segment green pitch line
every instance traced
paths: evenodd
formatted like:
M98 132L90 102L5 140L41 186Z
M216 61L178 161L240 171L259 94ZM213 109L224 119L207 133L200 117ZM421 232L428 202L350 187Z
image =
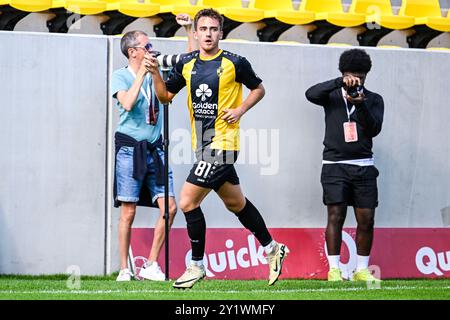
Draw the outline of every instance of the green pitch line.
M274 285L269 287L266 281L261 280L253 281L225 280L204 280L195 285L193 289L181 290L172 288L172 282L152 282L148 281L116 282L114 276L104 277L82 277L78 286L65 275L58 276L0 276L0 299L4 300L17 299L43 299L47 300L64 299L87 299L91 300L114 299L124 300L128 299L163 300L262 300L347 299L354 300L379 299L386 300L409 299L417 299L450 300L450 279L428 280L384 280L378 289L377 286L369 287L364 283L347 282L339 283L329 283L325 281L313 280L281 280Z

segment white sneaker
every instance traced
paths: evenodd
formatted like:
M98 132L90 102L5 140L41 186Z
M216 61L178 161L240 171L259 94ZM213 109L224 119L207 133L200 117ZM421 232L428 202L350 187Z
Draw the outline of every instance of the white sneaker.
M181 277L176 280L176 281L173 285L174 288L181 288L183 289L187 288L191 288L195 283L204 278L206 274L204 266L198 266L194 264L190 264L190 265L186 270Z
M128 268L120 270L118 277L117 276L116 281L131 281L134 276Z
M289 250L286 245L279 243L277 243L269 254L267 254L267 258L269 265L269 285L273 285L278 279L279 276L281 275L282 267L284 260L290 251Z
M155 281L164 281L165 279L165 275L161 270L157 262L153 262L153 263L149 265L145 264L143 265L141 269L140 268L139 276L145 279Z

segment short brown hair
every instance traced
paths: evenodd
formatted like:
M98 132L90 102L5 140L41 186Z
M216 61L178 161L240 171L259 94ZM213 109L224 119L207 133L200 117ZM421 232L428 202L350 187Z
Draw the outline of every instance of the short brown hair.
M207 8L209 9L203 9L199 11L196 15L194 19L194 30L198 30L197 29L198 20L202 17L209 17L213 19L215 19L219 21L220 29L222 32L223 28L224 19L222 16L219 12L211 8Z

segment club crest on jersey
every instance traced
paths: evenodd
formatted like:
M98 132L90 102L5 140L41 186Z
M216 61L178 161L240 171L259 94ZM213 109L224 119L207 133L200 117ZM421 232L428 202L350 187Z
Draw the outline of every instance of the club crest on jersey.
M217 72L217 76L220 77L223 73L224 69L221 65L216 71Z

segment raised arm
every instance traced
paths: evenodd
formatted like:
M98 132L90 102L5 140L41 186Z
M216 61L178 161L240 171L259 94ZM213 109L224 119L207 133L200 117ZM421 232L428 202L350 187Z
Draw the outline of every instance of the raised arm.
M146 75L148 71L146 67L150 64L150 56L146 55L143 60L138 71L131 87L127 91L123 90L118 91L116 96L118 100L124 109L128 112L132 110L139 94L140 90Z
M199 49L198 42L194 39L193 30L193 24L192 20L188 14L183 13L177 15L176 18L177 23L185 28L188 39L188 43L187 52L191 52Z
M152 75L153 82L156 96L161 103L166 104L171 102L175 95L175 94L172 93L168 91L165 83L160 74L157 61L156 58L152 58L152 61L150 71Z
M149 70L152 75L155 91L159 101L165 104L171 102L174 97L186 84L182 71L184 67L183 61L179 61L174 67L171 72L167 81L164 81L161 76L157 59L155 57L151 57L150 66Z
M341 77L335 79L320 83L313 86L308 89L305 93L307 99L311 102L318 105L325 106L329 103L329 97L330 93L336 89L343 87L343 81Z
M356 104L356 111L361 122L362 126L366 132L368 136L373 137L377 136L381 132L384 113L384 103L382 97L378 95L375 95L373 100L369 102L366 100L359 104Z

